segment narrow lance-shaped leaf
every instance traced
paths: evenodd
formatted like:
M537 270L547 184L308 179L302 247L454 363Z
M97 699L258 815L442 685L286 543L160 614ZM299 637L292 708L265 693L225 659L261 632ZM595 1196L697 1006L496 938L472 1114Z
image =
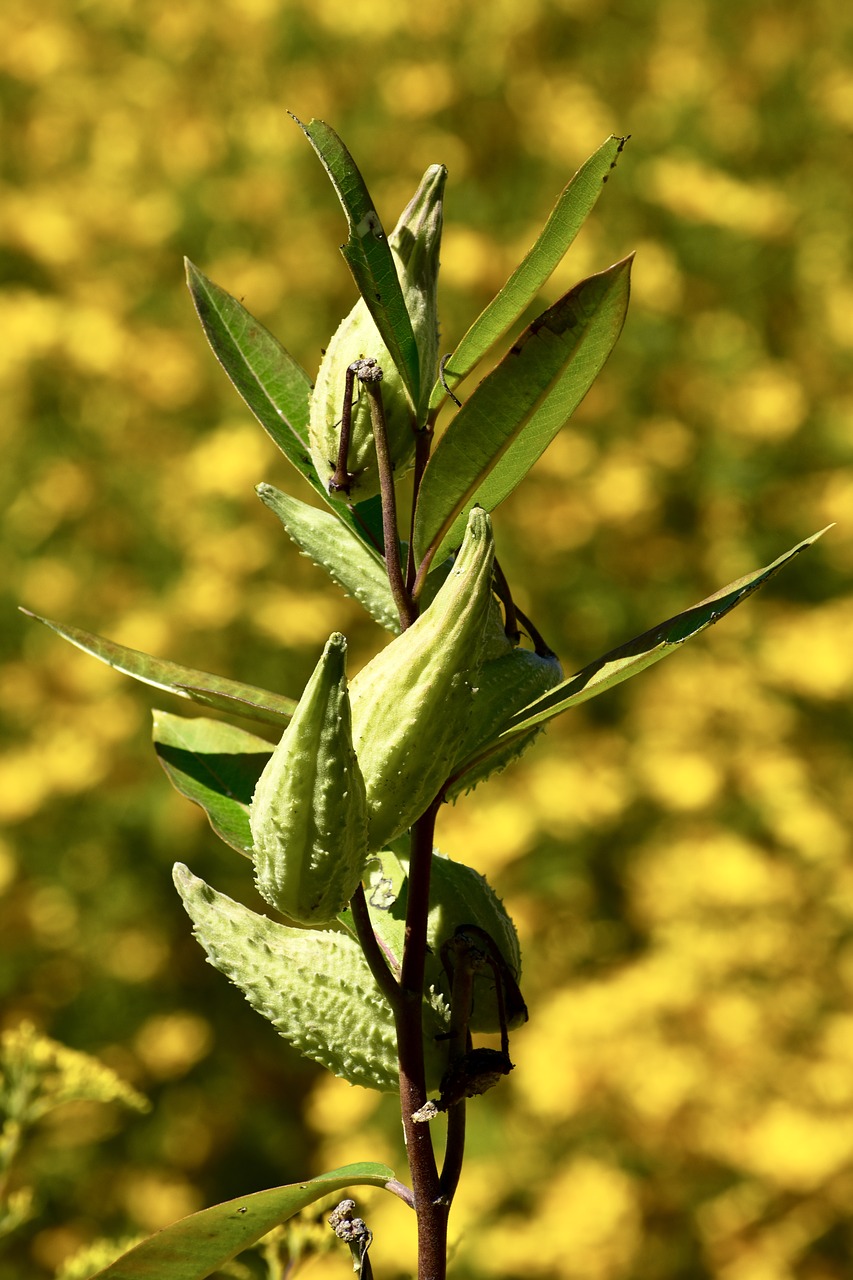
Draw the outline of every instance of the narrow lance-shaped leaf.
M498 741L503 741L602 693L638 673L677 650L682 644L725 616L825 533L827 526L782 555L768 566L738 579L706 599L604 655L519 712Z
M312 385L309 376L270 332L233 297L186 259L187 281L202 327L214 353L241 397L274 442L295 468L332 509L336 519L368 546L377 541L381 546L381 513L378 499L363 503L354 509L339 501L333 503L312 462L309 443L309 407Z
M251 858L253 844L249 821L249 807L256 784L274 749L269 742L232 725L203 717L189 718L158 710L154 712L153 737L156 753L169 779L178 792L204 809L213 830L223 841L246 857Z
M212 350L240 395L278 447L315 489L321 493L323 488L311 461L308 443L308 421L311 381L309 376L270 332L246 310L242 304L203 274L189 259L185 259L187 283L201 323Z
M441 556L460 542L469 511L476 504L491 512L517 486L580 403L603 366L621 331L629 299L631 257L578 284L530 325L495 369L482 381L450 423L426 467L419 493L414 532L417 562Z
M296 704L293 700L265 689L194 669L129 648L101 636L42 617L23 608L23 613L39 621L75 646L116 670L141 682L209 707L280 727L289 722Z
M363 177L346 147L332 128L321 120L313 119L307 125L293 116L306 135L330 177L348 221L350 237L340 250L415 405L419 402L420 375L417 345L386 235Z
M460 383L519 318L561 261L598 199L627 139L611 136L580 168L560 195L539 237L496 296L476 319L444 365L444 382L452 389ZM448 392L439 380L431 392L430 409L436 410Z
M399 630L399 615L391 593L384 558L344 528L333 514L313 508L268 484L261 484L255 488L261 501L277 515L289 536L305 555L327 572L332 579L348 595L356 599L379 625L395 632Z
M97 1273L93 1280L204 1280L273 1229L307 1206L329 1194L353 1186L387 1187L395 1181L394 1173L381 1163L365 1162L345 1166L304 1182L274 1188L230 1200L186 1217L161 1230Z

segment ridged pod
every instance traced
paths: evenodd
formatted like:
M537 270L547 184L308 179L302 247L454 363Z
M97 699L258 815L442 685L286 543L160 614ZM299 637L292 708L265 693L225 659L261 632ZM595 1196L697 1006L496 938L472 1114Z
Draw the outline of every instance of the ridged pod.
M415 406L364 302L361 298L333 335L320 366L311 399L309 433L312 460L321 480L328 485L337 461L346 372L350 364L362 358L375 358L384 375L381 385L391 459L396 474L403 474L414 463L415 428L420 425L436 373L438 345L437 282L442 224L442 199L447 170L436 164L427 170L417 191L388 240L418 348L421 394ZM352 478L347 498L358 503L380 492L368 398L364 394L353 404L352 433L347 465Z
M249 813L257 887L267 901L292 922L308 927L330 922L349 901L359 882L368 851L366 790L352 741L351 718L345 666L346 642L342 634L331 635L290 722L257 783Z
M501 656L484 662L479 671L470 722L466 733L460 743L454 780L446 792L449 800L469 790L522 755L545 726L538 726L507 740L498 750L481 760L476 758L490 746L507 726L513 715L557 685L563 679L563 669L555 654L541 655L516 646Z
M485 878L471 867L450 859L434 848L431 875L427 941L428 947L425 981L426 994L434 1003L439 995L442 1005L449 1004L450 984L441 959L441 945L453 938L458 926L473 926L484 931L491 937L513 980L518 983L521 967L520 949L516 930L503 904ZM366 875L369 910L373 927L386 955L399 970L405 933L408 858L401 848L399 853L387 849L371 857ZM496 1033L500 1028L494 981L490 971L475 976L471 1030ZM523 1023L526 1017L525 1011L507 1001L505 988L505 1000L510 1029Z
M279 924L214 890L180 863L174 868L174 881L209 961L241 990L252 1007L270 1022L297 1051L354 1084L392 1093L398 1086L396 1035L391 1010L378 988L355 938L339 923L323 930L306 930ZM423 1004L425 1055L428 1089L436 1091L447 1062L447 1012L438 997Z
M381 849L410 826L432 803L458 760L458 742L467 732L482 651L484 634L491 612L494 547L489 516L477 507L471 513L462 546L453 567L431 604L413 625L396 638L353 678L350 689L354 744L366 786L370 850Z
M521 971L521 954L515 927L502 902L484 877L471 867L443 856L437 849L432 862L428 932L428 943L433 953L428 968L428 975L434 966L443 943L451 939L459 926L473 925L485 931L493 940L515 982L519 982ZM500 1030L494 979L490 972L475 976L473 1007L470 1025L472 1031L495 1032ZM506 1007L510 1029L523 1024L527 1016L526 1011ZM434 977L436 987L449 997L450 991L444 969Z

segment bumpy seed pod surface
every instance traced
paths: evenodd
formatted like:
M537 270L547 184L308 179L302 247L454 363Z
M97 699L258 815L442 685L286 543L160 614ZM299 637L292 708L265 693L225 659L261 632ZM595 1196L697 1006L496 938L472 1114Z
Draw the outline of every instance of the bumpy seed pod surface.
M497 750L478 759L508 725L513 715L558 684L563 678L562 666L554 654L543 656L516 646L502 655L482 664L479 672L468 729L460 743L454 780L447 791L448 798L452 799L469 790L519 757L543 730L541 725L510 738Z
M433 601L415 623L395 639L354 677L350 690L354 744L366 786L371 850L380 849L408 828L428 808L451 773L457 758L459 741L467 731L486 626L491 614L494 547L489 516L477 507L471 514L463 543L452 570Z
M446 857L435 850L432 864L428 926L428 941L432 954L429 958L427 979L449 996L448 981L439 960L442 945L453 937L458 927L471 924L483 930L491 937L515 982L520 981L521 959L518 937L513 923L502 902L484 877L471 867ZM500 1030L494 975L489 971L475 976L473 1008L470 1026L472 1031L495 1032ZM507 1007L509 1028L523 1024L527 1010Z
M365 787L352 742L351 719L345 667L346 642L343 636L333 633L303 693L293 717L259 779L250 809L257 886L263 897L289 920L308 927L330 921L349 901L361 877L367 853L367 809Z
M210 963L229 978L243 993L253 1008L274 1025L283 1038L300 1052L351 1083L383 1091L395 1091L398 1086L397 1047L393 1013L378 988L356 939L339 923L324 929L301 929L279 924L220 893L177 863L173 872L176 886ZM438 1000L423 1002L425 1061L428 1089L436 1090L447 1063L447 1011Z
M441 950L461 926L472 926L489 934L508 972L511 982L518 983L521 970L520 948L515 927L502 902L484 877L473 868L445 856L437 849L433 850L427 939L428 950L425 974L425 998L435 1014L449 1009L450 983L441 958ZM408 856L397 841L397 851L385 850L371 856L366 874L367 898L371 921L384 953L398 974L403 954L408 887ZM500 1028L494 977L489 969L475 976L471 1030L496 1033ZM504 987L505 1009L510 1030L526 1021L526 1011Z
M320 366L311 399L309 433L312 461L322 481L328 484L337 464L343 399L347 369L356 360L373 358L383 371L382 396L392 467L401 475L413 464L416 440L415 431L421 421L436 372L438 343L437 295L438 256L442 227L442 195L447 172L443 166L433 165L426 172L419 187L388 240L411 322L419 354L421 393L418 404L414 404L364 302L361 298L333 335ZM358 503L380 492L368 397L362 394L353 405L347 469L352 477L346 497Z

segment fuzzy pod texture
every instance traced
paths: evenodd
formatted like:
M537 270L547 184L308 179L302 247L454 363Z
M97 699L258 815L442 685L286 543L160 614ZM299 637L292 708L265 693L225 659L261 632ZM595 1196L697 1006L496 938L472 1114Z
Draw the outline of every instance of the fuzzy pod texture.
M454 779L447 791L447 798L452 799L469 790L522 755L545 727L538 726L511 737L483 759L477 758L494 745L515 714L557 685L563 678L563 669L556 655L541 656L529 650L516 647L501 655L483 663L479 671L468 730L460 742Z
M449 998L449 983L439 959L442 944L451 939L459 926L475 925L491 936L516 983L521 976L521 953L516 929L502 902L484 876L471 867L444 856L436 848L432 863L428 925L428 941L432 954L429 958L427 981L431 982ZM497 1033L500 1029L494 977L488 972L474 977L474 1000L470 1026L472 1031ZM508 1009L510 1030L526 1022L526 1012L514 1016Z
M310 405L309 436L312 459L321 481L328 485L338 457L343 399L347 369L354 361L374 357L384 374L381 387L392 466L399 476L413 465L416 440L415 429L421 425L437 370L438 342L437 283L443 214L442 201L447 169L435 164L426 171L417 192L401 216L388 241L418 348L420 372L420 396L414 405L363 299L359 300L332 337L318 371ZM341 497L357 503L379 493L379 481L368 397L357 392L352 411L352 432L347 468L352 477L349 492Z
M425 997L436 1010L449 1009L450 983L441 959L441 945L453 938L458 927L474 925L490 935L516 984L521 974L520 947L515 927L502 902L484 876L469 866L447 857L434 847L431 872L430 899L427 932L428 949L425 976ZM382 949L395 971L399 973L404 946L408 888L408 856L399 841L393 850L384 850L371 857L366 875L368 908L373 927ZM491 1033L501 1030L493 976L489 971L475 976L471 1030ZM510 1029L526 1021L525 1013L507 1007Z
M175 864L174 882L209 962L240 989L252 1007L275 1026L281 1036L299 1052L350 1082L387 1093L398 1088L396 1037L392 1012L374 981L357 941L340 923L323 930L299 929L276 923L211 888L181 864ZM424 1025L428 1089L437 1090L446 1063L446 1013L424 1001Z
M368 818L365 785L353 745L350 708L346 672L346 640L337 632L331 636L297 706L296 711L258 781L249 810L257 888L264 898L291 922L311 927L331 921L347 904L360 881L368 850Z
M404 831L429 807L450 775L458 757L458 744L467 732L486 629L491 613L494 548L490 519L481 508L473 508L457 560L432 603L409 628L396 638L354 677L350 687L353 741L365 782L369 817L370 850L379 850Z

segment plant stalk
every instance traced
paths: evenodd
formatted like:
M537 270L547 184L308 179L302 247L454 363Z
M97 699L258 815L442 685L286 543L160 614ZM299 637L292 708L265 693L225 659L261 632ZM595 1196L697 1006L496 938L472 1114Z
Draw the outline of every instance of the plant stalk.
M397 1011L400 1005L400 986L377 939L370 920L363 884L359 884L350 902L350 906L359 942L366 961L378 986L388 1002L393 1012Z
M386 424L380 386L381 372L376 365L358 370L359 377L368 396L380 484L381 494L385 559L390 588L398 611L402 631L411 625L418 617L418 610L404 581L400 562L393 466L388 445Z
M414 533L418 496L423 475L430 456L434 433L433 425L429 423L416 433L416 445L412 497L412 503L406 573L406 586L411 595L417 571L414 554Z
M329 492L349 492L351 478L348 468L348 458L351 435L351 420L353 401L354 383L359 362L353 362L347 369L346 374L339 446L335 469L329 481Z
M442 1195L429 1123L418 1123L411 1118L427 1101L424 1061L423 1026L423 991L426 953L430 879L435 823L439 803L437 799L412 827L406 923L400 985L400 1006L396 1016L399 1064L401 1111L418 1225L418 1280L443 1280L446 1275L447 1231L449 1204Z

